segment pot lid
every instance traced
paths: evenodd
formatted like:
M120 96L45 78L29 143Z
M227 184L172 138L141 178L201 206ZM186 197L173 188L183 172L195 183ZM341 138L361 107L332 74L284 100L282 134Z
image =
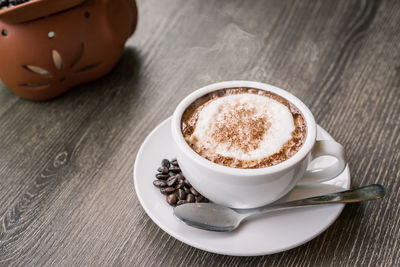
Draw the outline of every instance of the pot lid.
M17 5L6 8L0 10L0 20L10 24L15 23L20 23L41 18L76 6L82 4L86 0L30 0L30 1Z

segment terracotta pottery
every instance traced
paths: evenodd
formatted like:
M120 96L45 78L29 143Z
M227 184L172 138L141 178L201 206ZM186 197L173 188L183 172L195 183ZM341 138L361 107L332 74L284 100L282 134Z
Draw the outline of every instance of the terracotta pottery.
M134 0L32 0L22 4L0 10L0 79L13 92L25 98L33 100L46 100L58 96L74 86L97 79L110 71L118 61L123 51L126 40L132 35L136 27L137 19L137 8Z

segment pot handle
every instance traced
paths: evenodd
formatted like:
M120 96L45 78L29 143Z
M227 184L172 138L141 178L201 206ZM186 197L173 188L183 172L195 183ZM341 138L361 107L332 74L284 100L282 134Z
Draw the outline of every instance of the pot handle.
M124 45L126 41L134 32L136 28L138 16L137 6L135 0L102 0L106 7L106 14L107 24L111 33L112 38L116 40L123 45Z

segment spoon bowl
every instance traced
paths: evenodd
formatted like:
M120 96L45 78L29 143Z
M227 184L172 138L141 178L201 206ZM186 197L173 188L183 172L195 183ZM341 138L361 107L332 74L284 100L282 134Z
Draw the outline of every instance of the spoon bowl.
M174 208L174 213L176 217L186 224L194 227L207 230L214 231L222 232L231 231L237 228L241 222L242 218L239 213L229 208L218 205L211 203L188 203Z

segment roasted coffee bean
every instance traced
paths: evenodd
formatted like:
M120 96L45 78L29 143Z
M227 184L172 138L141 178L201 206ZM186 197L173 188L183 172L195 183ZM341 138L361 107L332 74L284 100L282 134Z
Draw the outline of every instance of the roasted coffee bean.
M186 178L180 173L179 173L175 175L178 177L176 178L184 180Z
M163 167L160 167L156 170L159 172L163 174L168 174L169 172L169 171L168 167L162 166Z
M179 184L186 185L184 183L184 179L177 177L177 183Z
M196 195L195 201L196 203L203 202L205 198L201 195L197 196Z
M192 186L189 181L188 181L185 177L184 182L189 188L192 187Z
M161 166L169 168L170 166L170 161L167 159L163 159L161 163Z
M157 175L156 173L156 178L163 180L165 180L169 178L170 176L167 174L158 173Z
M177 202L177 206L184 204L188 203L187 202L186 200L180 200Z
M169 171L176 173L182 172L181 171L181 169L179 167L175 166L170 166L169 169Z
M186 199L186 201L190 203L195 202L195 198L193 194L187 194Z
M177 178L173 176L174 177L170 177L167 181L168 186L170 186L170 187L175 185L177 181Z
M172 176L171 176L166 180L176 179L178 178L174 175Z
M190 194L190 188L186 186L184 186L183 189L184 190L186 194Z
M199 198L198 200L196 199L196 202L201 202L205 203L210 201L205 197L201 195L196 198Z
M161 188L160 191L161 193L166 195L169 194L170 194L175 191L175 188L173 187L164 187L166 188Z
M199 196L199 193L192 187L191 186L190 191L194 196Z
M177 196L174 194L168 194L166 198L168 203L173 206L176 205L176 204L178 200Z
M185 200L186 198L186 192L185 194L184 190L180 189L177 190L177 195L180 201L181 200Z
M175 187L175 189L182 189L184 186L184 184L180 184L178 183Z
M172 206L181 205L186 203L201 202L208 202L209 200L200 194L190 183L182 174L178 163L176 159L169 160L164 158L161 162L161 167L158 168L158 172L155 176L159 179L152 182L156 187L160 188L160 192L165 195L167 195L166 199L168 203ZM4 0L0 0L0 2Z
M155 180L154 182L153 180L153 185L155 185L157 187L163 187L167 186L167 182L163 180Z

